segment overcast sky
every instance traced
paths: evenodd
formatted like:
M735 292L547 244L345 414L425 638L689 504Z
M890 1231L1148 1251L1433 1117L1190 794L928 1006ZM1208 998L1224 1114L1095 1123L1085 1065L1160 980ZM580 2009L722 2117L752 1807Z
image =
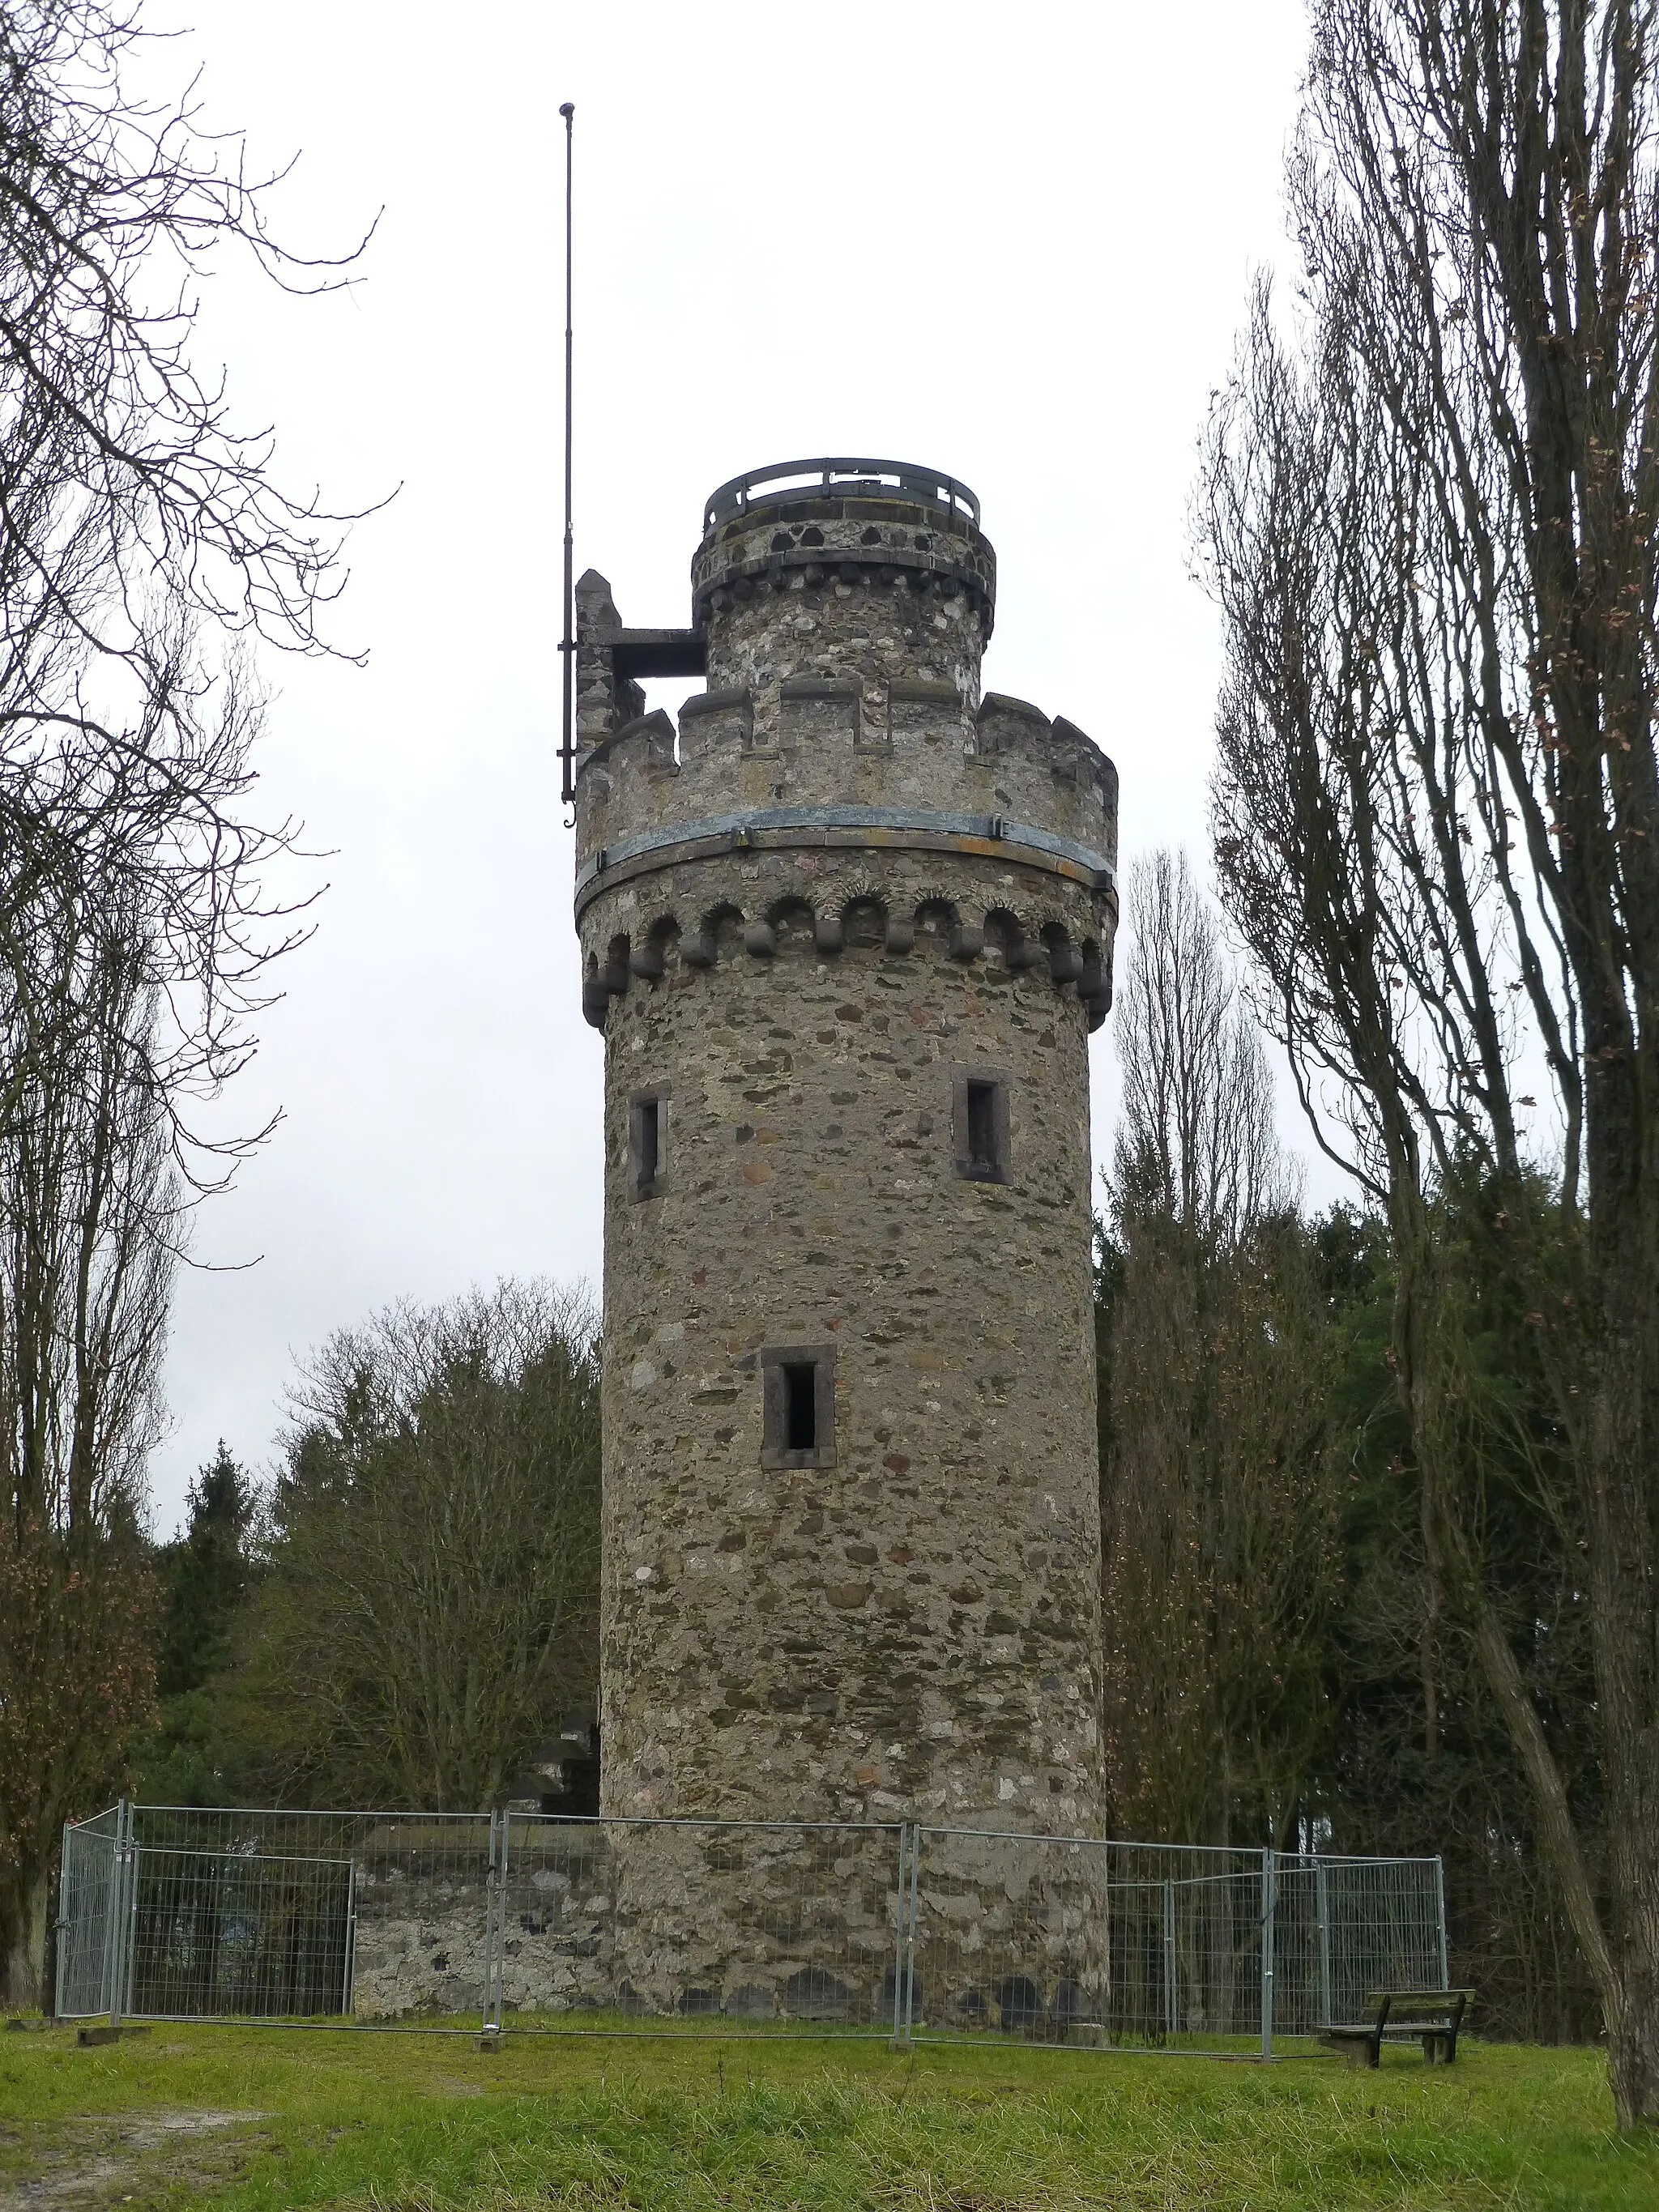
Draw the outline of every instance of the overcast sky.
M582 1023L557 765L563 99L577 105L577 563L608 575L626 622L683 624L703 496L742 469L821 452L909 458L956 474L979 492L1000 580L986 683L1077 720L1118 763L1124 857L1162 842L1201 852L1218 651L1214 614L1186 574L1186 509L1205 405L1229 363L1254 269L1283 256L1281 173L1303 58L1299 0L999 4L520 4L458 10L372 0L156 0L148 21L191 28L149 66L200 70L206 120L246 131L256 161L301 162L273 206L280 234L300 251L336 251L380 217L349 296L296 303L228 275L205 298L198 360L224 364L241 418L277 425L279 473L347 507L398 495L356 531L334 636L368 665L267 662L275 696L263 757L263 814L304 817L319 923L223 1111L239 1127L283 1114L269 1146L198 1218L196 1258L178 1287L167 1385L174 1431L155 1462L157 1528L175 1524L189 1480L222 1434L246 1462L267 1467L295 1356L398 1295L434 1299L511 1273L599 1279L601 1040ZM1097 1152L1109 1133L1111 1024L1095 1040Z

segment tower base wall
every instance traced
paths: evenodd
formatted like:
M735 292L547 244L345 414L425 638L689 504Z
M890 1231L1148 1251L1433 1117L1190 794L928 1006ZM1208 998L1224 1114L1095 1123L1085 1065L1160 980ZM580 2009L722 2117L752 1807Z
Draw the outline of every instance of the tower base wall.
M776 853L654 877L631 914L623 889L606 897L594 940L647 934L662 965L611 1002L607 1022L608 1221L605 1335L604 1808L608 1814L894 1820L1099 1832L1099 1559L1085 1006L1055 980L1042 931L1089 927L1089 896L985 862L885 855L878 896L862 859ZM834 1358L833 1462L805 1468L764 1463L766 1358L792 1344ZM1005 1086L1006 1177L975 1180L958 1159L963 1078L977 1071ZM630 1190L629 1117L642 1091L661 1099L662 1166L648 1200ZM693 896L704 966L690 963L683 927L648 933ZM820 950L824 917L836 921L841 949Z

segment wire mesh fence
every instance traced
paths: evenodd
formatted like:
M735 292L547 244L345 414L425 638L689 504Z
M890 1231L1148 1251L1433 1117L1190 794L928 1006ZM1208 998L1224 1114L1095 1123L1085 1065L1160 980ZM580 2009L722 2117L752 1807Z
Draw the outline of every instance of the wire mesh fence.
M990 2028L1037 2042L1260 2051L1358 2018L1367 1990L1382 1986L1443 1988L1447 1981L1439 1861L1297 1857L1273 1852L915 1829L908 2031L915 2036Z
M1449 1983L1441 1861L1317 1857L1280 1860L1275 1879L1276 2032L1286 2034L1315 2034L1325 2022L1352 2022L1362 2017L1366 1991L1382 1988L1443 1989Z
M1371 1987L1447 1985L1440 1862L1315 1856L888 1824L586 1820L507 1813L463 1814L155 1808L125 1804L64 1830L56 2008L62 2018L288 2021L451 2032L873 2035L904 2041L990 2035L1075 2045L1261 2051L1352 2018Z
M1271 1856L1259 1852L920 1829L915 1859L915 1959L910 1997L913 2035L991 2027L1031 2041L1229 2048L1271 2035Z
M84 2017L111 2012L116 2002L118 1894L128 1808L124 1804L65 1828L61 1857L59 1917L58 1927L56 2009L59 2016Z

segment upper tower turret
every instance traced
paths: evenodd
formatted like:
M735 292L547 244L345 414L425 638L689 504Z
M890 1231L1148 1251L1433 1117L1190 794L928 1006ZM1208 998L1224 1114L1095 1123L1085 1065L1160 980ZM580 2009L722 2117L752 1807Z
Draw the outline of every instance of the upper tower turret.
M895 835L945 841L942 851L994 848L996 860L1036 867L1030 886L1057 876L1093 895L1088 998L1092 1024L1103 1018L1108 991L1098 958L1109 949L1116 831L1116 771L1084 732L1021 701L981 692L981 661L994 614L996 563L973 493L955 479L907 464L834 459L786 464L734 478L710 496L691 573L693 624L684 629L633 629L622 623L605 580L591 570L578 585L578 915L603 887L661 870L673 845L751 843L890 845ZM708 688L684 701L678 720L645 712L641 678L706 676ZM600 1018L605 1000L596 968L587 994L590 1018Z
M896 681L950 682L971 708L979 703L981 654L993 629L996 557L979 527L979 501L966 487L935 471L898 463L832 459L787 464L749 473L720 486L706 505L703 538L692 564L693 623L706 634L710 688L747 685L759 696L784 682L805 677L860 678L866 688ZM803 586L819 614L811 625L799 622Z

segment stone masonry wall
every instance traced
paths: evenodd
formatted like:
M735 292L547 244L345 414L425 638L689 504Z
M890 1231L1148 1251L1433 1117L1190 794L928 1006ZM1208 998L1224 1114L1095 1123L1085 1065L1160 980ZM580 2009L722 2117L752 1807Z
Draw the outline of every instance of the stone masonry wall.
M853 914L846 950L822 957L805 906L778 912L771 957L749 955L735 918L713 969L693 969L665 948L664 972L612 1001L608 1024L605 1423L606 1459L602 1735L607 1812L840 1818L922 1816L1087 1828L1096 1823L1098 1538L1091 1292L1085 1012L1047 972L951 958L948 915L925 904L938 868L904 855L882 871L889 906L921 915L913 950L893 953ZM836 1468L767 1473L760 1466L763 1345L836 1344ZM963 1181L955 1169L951 1074L962 1066L996 1071L1008 1081L1010 1183ZM737 912L860 889L860 865L771 854L719 870ZM629 1099L647 1085L667 1097L660 1195L635 1202L628 1195ZM983 902L1013 895L981 863Z
M896 1830L522 1821L514 1823L501 1919L500 1996L506 2017L588 2011L625 2015L719 2015L748 2023L821 2021L878 2029L893 2021L901 1897ZM1104 1857L1012 1838L933 1833L922 1846L914 1993L915 2025L994 2026L1053 2033L1109 2015L1106 1954L1097 1933L1139 1893L1106 1888ZM378 1862L358 1869L350 2009L362 2021L466 2015L483 2005L489 1899L482 1869Z

